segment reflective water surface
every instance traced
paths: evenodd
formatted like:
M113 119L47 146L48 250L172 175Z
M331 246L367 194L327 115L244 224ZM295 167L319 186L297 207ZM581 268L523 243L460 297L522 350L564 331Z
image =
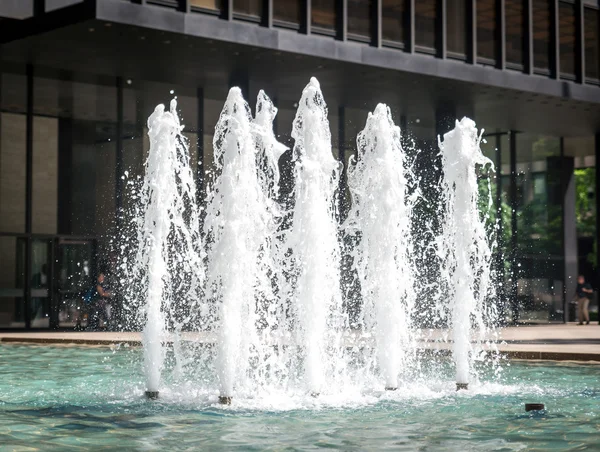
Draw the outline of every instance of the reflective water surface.
M200 369L197 381L168 381L159 401L144 400L144 379L141 373L142 351L137 348L75 347L47 347L27 345L0 345L0 450L84 450L92 447L107 450L310 450L320 448L348 450L499 451L526 450L598 450L600 443L600 366L536 362L506 362L501 373L482 376L481 381L472 383L470 392L455 393L452 365L435 365L393 392L352 392L352 387L317 398L295 393L274 394L266 392L238 400L228 407L217 405L218 388L212 381L204 381ZM525 402L546 403L547 412L534 414L524 412Z

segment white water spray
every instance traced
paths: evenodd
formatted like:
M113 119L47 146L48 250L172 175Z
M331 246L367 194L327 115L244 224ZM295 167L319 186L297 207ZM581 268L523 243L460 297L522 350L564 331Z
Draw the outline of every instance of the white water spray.
M144 366L147 390L154 393L159 390L164 358L162 345L168 326L177 332L190 321L190 307L198 303L204 276L201 260L201 242L199 234L198 208L195 201L196 189L190 166L187 142L181 133L182 128L176 111L177 103L173 99L167 112L162 104L158 106L148 120L150 146L144 181L140 196L141 205L146 211L138 217L138 227L137 254L133 272L139 285L134 288L140 292L129 294L130 298L145 299L145 326L143 332L144 354Z
M474 122L468 118L463 118L460 122L456 121L455 129L445 134L443 141L438 139L443 165L443 177L442 186L444 197L444 217L441 236L438 241L438 251L443 262L442 275L447 286L452 321L453 355L456 368L456 384L468 384L471 370L470 355L472 350L471 341L471 322L473 317L481 336L485 329L484 316L486 299L491 291L490 274L492 253L486 234L485 225L478 208L479 195L476 169L477 165L492 165L491 161L482 154L480 147L481 137L478 133Z
M398 388L398 376L414 349L411 332L411 315L415 302L414 274L412 261L413 247L411 236L411 219L414 197L409 196L407 175L410 171L400 141L400 128L394 125L389 108L383 104L379 104L373 113L369 113L364 130L359 133L357 140L357 159L349 162L348 181L353 203L345 228L350 233L358 234L357 243L352 252L354 267L360 280L363 304L362 313L362 323L365 332L375 337L376 363L387 389Z
M294 274L292 304L296 318L295 327L297 344L301 347L304 362L303 371L304 384L309 392L316 394L323 390L327 374L340 359L340 334L345 324L345 314L342 309L339 266L340 260L336 216L336 190L338 186L340 163L332 156L331 139L326 105L317 80L311 77L310 83L304 88L293 125L292 136L295 141L294 150L294 207L292 225L287 237L287 245L291 252L292 267Z
M209 190L204 230L208 249L207 295L216 310L214 314L217 331L217 355L216 368L219 380L221 397L232 398L236 386L246 384L246 371L250 365L251 357L255 361L264 358L262 343L259 335L260 323L265 321L263 306L273 302L272 285L267 275L270 269L270 241L276 229L277 208L268 196L269 192L277 193L278 181L274 170L281 149L272 132L272 123L276 110L269 112L268 99L263 93L259 96L258 119L253 125L249 107L238 88L231 88L216 128L213 142L216 168L218 176L214 184ZM261 180L258 162L264 161L269 170L265 170L268 175Z

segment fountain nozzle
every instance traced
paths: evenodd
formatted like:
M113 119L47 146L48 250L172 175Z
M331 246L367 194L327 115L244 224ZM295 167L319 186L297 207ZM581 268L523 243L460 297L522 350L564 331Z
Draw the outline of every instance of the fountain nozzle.
M231 405L232 399L232 397L230 396L219 396L219 403L223 405Z
M545 405L541 403L527 403L526 402L525 407L526 412L533 411L540 411L545 409Z
M159 395L159 391L152 391L147 390L145 393L146 398L150 400L154 400L158 399Z
M456 386L456 391L463 390L468 390L468 383L458 383L457 381Z
M386 386L385 389L387 391L396 391L397 389L397 387Z

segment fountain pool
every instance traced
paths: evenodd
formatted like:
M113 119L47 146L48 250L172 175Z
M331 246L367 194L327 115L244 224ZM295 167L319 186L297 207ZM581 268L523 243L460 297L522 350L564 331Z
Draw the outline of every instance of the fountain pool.
M396 391L361 391L341 397L334 396L315 398L291 394L277 400L259 397L235 398L231 407L218 404L218 386L170 381L158 400L150 401L144 398L143 354L141 348L75 347L58 347L26 345L2 345L0 356L0 449L5 450L86 450L102 447L111 450L305 450L320 448L355 450L515 451L520 450L591 450L600 443L600 392L598 388L598 366L549 363L513 362L498 378L485 374L466 391L456 392L453 380L454 371L450 359L438 368L424 369L429 382L407 381ZM547 408L546 414L525 413L524 402L543 401ZM166 370L173 362L168 351L165 362Z

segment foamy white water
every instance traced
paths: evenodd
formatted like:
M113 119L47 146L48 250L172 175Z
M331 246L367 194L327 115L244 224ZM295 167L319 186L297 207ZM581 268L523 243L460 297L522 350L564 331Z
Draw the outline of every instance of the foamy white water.
M182 129L177 113L177 102L172 100L169 111L165 111L164 105L158 105L148 120L150 147L143 186L140 193L142 210L138 218L137 253L133 273L140 284L136 286L140 292L127 294L129 298L145 299L145 326L143 331L144 353L144 365L147 391L159 391L164 357L162 342L167 324L177 333L190 319L190 306L197 304L204 277L201 261L201 243L199 233L198 209L195 199L196 188L190 166L187 142L181 133Z
M352 197L352 206L345 228L349 233L358 235L357 244L352 253L355 268L360 281L363 302L361 315L363 331L375 337L375 350L373 367L378 368L386 387L397 388L401 371L414 355L411 315L415 304L416 292L412 258L413 248L411 229L411 218L414 199L409 197L407 175L410 171L400 140L400 129L394 124L389 108L384 104L379 104L373 113L369 113L365 127L359 134L357 140L357 159L349 162L348 183Z
M287 235L287 247L291 250L292 286L291 303L295 318L295 339L303 359L302 381L307 391L319 394L324 388L327 376L332 376L341 361L341 334L347 325L346 315L343 311L340 284L340 256L336 216L336 193L341 165L333 156L326 104L317 79L311 78L310 83L304 88L293 124L292 136L295 141L293 152L294 165L294 206L292 226Z
M456 369L456 383L468 383L471 371L470 355L473 351L470 338L472 317L482 338L486 329L484 318L486 299L492 290L491 279L491 248L486 234L484 220L481 216L478 207L479 194L476 167L480 165L493 165L491 161L482 154L480 147L481 136L478 132L475 124L470 118L463 118L452 131L445 134L443 140L438 140L443 164L443 176L442 187L444 203L444 216L441 235L438 241L438 252L442 259L442 274L448 289L453 344L452 348Z
M271 241L275 233L278 209L268 194L277 192L278 174L275 170L281 150L272 133L272 122L277 111L269 108L267 95L259 96L258 121L253 124L249 106L243 98L239 88L231 88L217 125L213 141L217 178L207 195L207 206L204 229L208 249L207 300L215 310L213 329L217 329L217 370L221 396L232 397L237 387L254 385L256 381L248 381L247 370L252 363L254 373L259 362L265 358L264 336L260 333L268 321L269 305L276 302L269 276L271 267ZM257 162L265 162L266 169L260 171Z
M148 391L160 391L164 364L163 338L173 333L175 383L213 398L217 386L222 397L246 400L262 397L316 402L305 394L320 394L322 402L336 406L386 388L408 387L419 380L424 363L416 359L416 327L411 320L419 291L414 264L416 238L435 248L441 263L440 293L449 293L438 301L435 312L450 312L457 383L467 383L472 372L471 318L483 339L489 314L486 302L491 293L491 248L478 207L477 166L491 163L481 153L476 125L466 117L439 142L444 172L441 188L443 196L442 232L431 245L428 237L413 237L411 227L418 186L400 142L400 132L385 104L379 104L369 116L357 140L357 159L349 161L348 182L353 202L343 231L353 236L351 253L361 290L360 332L351 331L340 287L340 233L336 213L341 164L333 157L326 103L317 80L313 78L303 91L293 125L293 210L286 213L277 201L280 175L278 161L285 149L272 132L277 109L263 91L259 92L254 119L238 87L231 89L217 124L213 141L216 181L207 188L205 220L200 234L199 211L187 147L174 103L167 113L161 104L149 118L150 152L140 199L143 209L138 219L138 250L132 272L135 278L128 300L144 300L144 365ZM215 349L179 339L179 330L205 330L207 342L215 343ZM285 230L281 218L290 213L292 226Z

